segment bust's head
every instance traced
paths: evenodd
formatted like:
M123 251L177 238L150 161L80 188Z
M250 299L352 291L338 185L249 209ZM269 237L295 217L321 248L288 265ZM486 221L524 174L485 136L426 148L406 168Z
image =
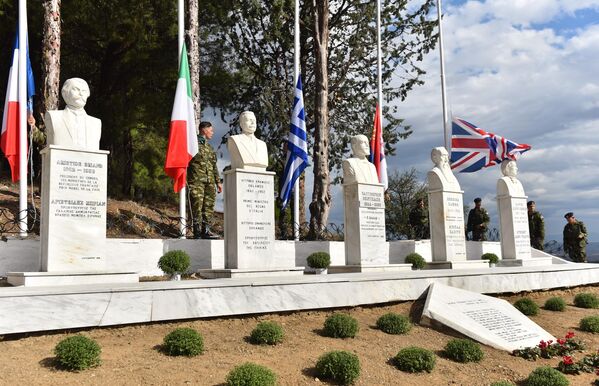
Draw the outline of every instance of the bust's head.
M359 158L363 158L370 155L370 150L369 146L368 139L365 135L356 135L351 138L351 146L352 152L354 157Z
M253 135L256 130L256 118L254 113L250 111L245 111L240 114L239 119L239 124L241 128L243 134Z
M75 109L80 109L84 107L88 98L90 94L89 86L86 81L80 78L70 78L64 82L61 92L61 94L66 103L68 107Z
M432 161L435 165L436 166L440 168L448 167L449 165L448 154L447 150L443 147L436 147L432 149L431 154L431 159Z
M518 169L516 161L508 159L505 160L501 162L501 171L504 176L511 177L516 177L518 172Z

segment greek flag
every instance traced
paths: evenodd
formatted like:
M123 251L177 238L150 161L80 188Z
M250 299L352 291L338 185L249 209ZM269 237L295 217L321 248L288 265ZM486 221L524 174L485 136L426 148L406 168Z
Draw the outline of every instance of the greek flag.
M299 74L296 86L289 134L287 144L287 158L284 173L284 177L281 192L282 208L285 209L290 199L294 184L308 164L307 141L307 137L303 96L301 78Z

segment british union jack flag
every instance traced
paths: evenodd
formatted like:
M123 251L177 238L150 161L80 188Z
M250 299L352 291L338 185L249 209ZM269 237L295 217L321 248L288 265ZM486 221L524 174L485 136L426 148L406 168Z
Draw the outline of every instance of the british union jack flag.
M483 130L468 122L455 116L452 120L452 133L451 169L455 172L474 172L486 167L492 166L500 163L506 159L516 160L519 155L531 149L531 146L524 144L518 144L505 138Z

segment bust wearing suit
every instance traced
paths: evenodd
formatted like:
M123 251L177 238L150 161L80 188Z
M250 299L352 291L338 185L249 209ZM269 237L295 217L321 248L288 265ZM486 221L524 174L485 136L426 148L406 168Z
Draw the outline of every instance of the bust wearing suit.
M243 134L231 136L227 142L227 146L230 156L232 169L265 170L268 166L268 153L266 143L253 136L256 129L256 119L254 113L250 111L244 111L239 118L239 123Z
M101 134L101 120L90 116L85 112L84 107L90 94L89 88L87 84L83 79L77 78L72 78L65 81L61 91L62 96L65 101L67 106L64 110L53 110L46 113L44 120L47 130L47 144L72 149L98 151Z
M363 135L356 135L351 138L351 144L353 157L344 160L342 164L343 168L343 184L360 183L378 184L379 182L378 175L375 166L365 157L371 154L367 137Z

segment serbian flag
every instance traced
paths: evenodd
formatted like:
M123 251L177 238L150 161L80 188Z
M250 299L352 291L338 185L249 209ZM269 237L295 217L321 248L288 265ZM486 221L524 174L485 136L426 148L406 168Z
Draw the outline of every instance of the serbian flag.
M10 68L3 114L2 127L0 133L0 149L4 154L8 161L11 169L12 181L15 182L19 180L20 165L19 164L19 143L20 139L19 130L20 126L19 117L18 84L19 52L20 46L17 32L13 49L12 63ZM35 93L35 88L32 69L29 54L28 46L26 43L27 89L28 112L32 111L32 98Z
M191 82L185 43L182 49L180 63L179 75L173 109L171 118L169 139L166 157L165 168L165 173L174 179L174 191L179 192L186 184L186 173L189 162L198 152L198 140L196 134L195 116L192 95Z
M377 103L374 121L374 127L370 143L370 161L375 165L380 183L384 185L386 191L388 187L387 166L384 150L384 143L382 129L382 121L380 108Z

